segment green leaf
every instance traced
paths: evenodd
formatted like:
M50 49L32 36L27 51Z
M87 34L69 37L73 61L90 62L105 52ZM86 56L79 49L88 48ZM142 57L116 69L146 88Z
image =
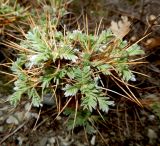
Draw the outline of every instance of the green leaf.
M35 51L39 52L44 53L49 50L49 49L45 41L42 39L42 35L44 35L43 37L45 37L45 35L43 31L42 30L40 31L41 30L37 27L34 27L31 31L30 30L26 36L27 40L26 41L26 46L28 43L28 48L29 48ZM43 34L41 33L42 31L43 33Z
M12 63L11 69L14 74L18 75L22 73L21 69L22 70L21 66L22 67L25 63L26 61L26 57L22 56L19 56L19 59L18 57L16 61Z
M119 46L122 50L123 49L127 46L127 41L125 39L124 41L120 40L119 39L119 44L120 42Z
M107 64L101 64L103 65L99 65L98 64L97 69L103 73L105 75L110 75L111 74L110 69L111 69L111 65Z
M86 130L88 134L92 134L96 133L96 129L88 122L87 121L85 128L86 126Z
M76 62L76 61L78 58L75 54L73 50L73 49L68 46L63 46L63 47L58 49L58 53L61 59L71 60L72 62Z
M97 98L98 102L100 111L101 110L104 112L108 113L109 107L111 104L113 107L114 103L113 101L108 101L107 99L109 98L105 97L99 97Z
M68 84L66 84L66 86L62 89L66 92L64 93L65 97L71 96L75 96L77 93L79 89L75 86L74 85L72 86Z
M71 41L75 41L79 39L83 39L81 38L84 37L84 33L83 35L82 31L78 30L73 30L73 32L67 32L67 39Z
M83 109L87 109L91 112L94 110L92 109L96 109L97 105L97 98L93 95L95 94L89 94L85 95L82 99L81 107L82 105L83 107Z
M128 48L127 47L127 51L130 57L131 56L132 56L144 54L144 51L140 48L141 47L136 44L133 45Z
M124 70L126 69L122 70L122 76L123 80L128 81L133 77L133 73L128 69Z
M47 54L43 53L40 53L32 55L29 59L30 63L29 61L28 66L30 68L34 65L39 65L44 62L50 59L50 56Z
M59 71L56 70L54 74L54 79L53 77L54 84L55 82L57 86L58 85L60 84L60 80L64 78L66 74L66 72L67 72L65 68L61 69L57 70Z
M52 75L54 74L47 74L43 76L42 76L40 80L41 80L42 84L42 88L44 91L44 89L49 87L50 83L54 76Z
M17 105L17 104L20 100L22 96L23 92L21 91L16 91L18 92L14 92L11 96L9 96L10 103L15 106Z
M76 74L74 68L69 68L67 71L66 75L67 73L67 75L70 79L74 79Z
M29 98L33 99L32 100L32 102L35 107L39 107L41 103L41 99L35 88L30 88L32 89L28 90L28 94Z
M98 35L100 36L94 36L95 38L95 44L93 45L93 49L95 52L100 51L102 51L107 48L107 44L113 37L113 32L112 34L111 30L107 29L109 30L104 30Z
M91 134L96 132L95 131L95 130L91 124L90 125L89 118L91 118L91 113L87 110L81 110L77 111L76 120L75 117L75 109L68 108L67 107L63 113L69 117L69 120L67 122L67 128L68 130L72 130L74 125L74 127L82 126L86 128L87 133Z
M70 115L74 115L75 114L75 110L74 110L71 108L65 108L64 112L63 113L68 116Z
M9 100L10 98L10 103L15 106L17 105L20 100L22 96L22 94L24 94L28 89L28 88L24 86L23 88L18 88L11 96L10 94ZM23 86L23 85L22 84L22 86Z
M62 32L58 31L55 32L55 37L56 41L60 41L64 40L64 36L63 36Z

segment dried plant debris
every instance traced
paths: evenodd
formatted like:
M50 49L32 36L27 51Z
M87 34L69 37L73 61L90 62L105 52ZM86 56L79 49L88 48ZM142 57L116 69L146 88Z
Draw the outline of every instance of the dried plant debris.
M120 39L122 39L125 35L126 37L126 33L127 35L130 30L130 27L131 23L128 19L128 17L124 16L123 17L122 15L121 20L117 21L119 22L111 21L111 25L110 28L114 34L115 35Z

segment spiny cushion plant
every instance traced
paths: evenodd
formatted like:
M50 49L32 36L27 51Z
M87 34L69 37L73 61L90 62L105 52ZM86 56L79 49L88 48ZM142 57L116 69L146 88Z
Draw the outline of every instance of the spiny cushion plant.
M100 33L90 34L87 32L79 30L67 31L69 30L59 31L56 29L58 24L50 21L46 21L45 25L41 23L37 25L31 25L31 27L27 34L23 33L25 37L20 44L10 43L7 44L20 51L16 59L12 64L11 70L16 77L14 92L10 97L10 102L16 106L24 96L29 98L33 105L38 107L42 105L43 98L46 94L50 94L54 97L60 113L68 106L68 110L67 108L64 114L68 115L72 122L72 126L68 127L84 126L92 132L90 125L93 122L90 117L95 110L107 113L109 109L109 106L114 105L114 101L110 100L107 94L107 90L103 84L103 80L102 76L111 76L116 73L123 82L127 82L134 79L134 75L130 69L130 64L132 64L132 60L135 55L139 55L144 53L137 44L129 46L128 43L121 38L117 37L110 29L104 30ZM75 101L70 106L69 103Z

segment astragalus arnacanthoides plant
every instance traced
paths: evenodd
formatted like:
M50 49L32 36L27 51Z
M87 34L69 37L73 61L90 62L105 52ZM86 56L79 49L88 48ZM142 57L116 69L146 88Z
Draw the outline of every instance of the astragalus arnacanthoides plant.
M14 92L11 96L10 100L12 104L16 105L20 100L23 95L27 96L32 102L34 106L40 106L45 94L53 94L58 107L60 106L59 102L66 107L73 98L75 102L71 107L75 110L77 114L86 119L91 115L92 111L98 109L103 112L108 112L109 106L114 104L114 102L110 100L107 94L107 90L103 85L103 80L102 76L111 76L115 72L124 83L135 78L129 67L131 63L131 58L136 55L142 54L143 52L137 44L128 47L127 41L124 41L118 37L109 29L105 30L98 34L90 34L80 31L82 30L67 31L61 32L56 30L55 27L35 26L25 35L25 39L21 41L21 45L9 44L15 47L20 51L16 61L13 63L11 68L13 72L17 77L17 79L14 84ZM78 123L74 122L75 125L83 125L85 120L82 120ZM84 116L82 116L82 111L86 111ZM66 113L69 115L73 113L71 111ZM63 106L57 109L64 109ZM61 102L65 100L65 104Z

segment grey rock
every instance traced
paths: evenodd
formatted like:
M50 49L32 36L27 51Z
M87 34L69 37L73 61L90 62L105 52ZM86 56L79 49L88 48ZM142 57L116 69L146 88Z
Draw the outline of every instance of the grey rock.
M17 139L18 141L18 145L22 146L24 140L25 139L19 136Z
M152 129L148 129L148 131L147 135L149 139L149 144L153 145L156 144L156 140L158 137L157 133Z
M4 121L5 119L5 117L4 116L0 116L0 121Z
M0 132L2 133L4 129L4 127L2 126L0 126Z
M154 121L155 119L155 115L149 115L148 117L149 121Z
M24 118L28 120L32 117L32 113L27 111L28 112L26 112L24 117L26 117Z
M73 138L72 140L70 135L69 135L64 138L60 136L58 136L58 140L59 139L62 146L69 146L74 142Z
M111 134L109 135L115 136L117 134L113 131L109 133Z
M96 137L97 136L93 135L90 142L92 146L94 146L96 142Z
M55 99L54 98L52 94L47 94L43 96L43 100L42 103L44 105L52 106L56 105Z
M28 111L31 109L31 104L30 103L26 103L25 106L25 110Z
M10 108L7 106L2 107L4 108L0 108L0 111L5 111Z
M7 124L13 124L18 125L19 123L19 122L17 118L11 115L11 116L8 117L6 121Z
M3 114L2 110L1 112L0 110L0 116L4 115Z
M45 146L47 144L48 138L46 137L44 137L40 140L39 145L40 146Z
M56 138L54 137L52 137L48 139L48 142L52 145L54 145L56 142Z
M25 112L23 111L19 112L17 112L14 114L16 118L17 118L19 122L22 122L24 119Z
M36 113L31 113L31 116L37 119L38 118L38 114Z

